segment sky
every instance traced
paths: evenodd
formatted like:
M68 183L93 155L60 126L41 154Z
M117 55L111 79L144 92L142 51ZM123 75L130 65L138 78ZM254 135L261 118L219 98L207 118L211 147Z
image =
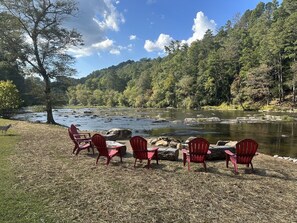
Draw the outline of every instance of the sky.
M173 40L178 40L189 45L194 41L198 39L202 39L206 30L211 29L215 35L218 29L225 25L228 20L233 20L237 15L241 15L248 9L253 10L260 1L258 0L77 0L79 11L76 17L71 19L70 23L72 27L82 34L84 42L84 46L77 48L70 48L68 52L76 58L75 68L77 69L77 74L73 77L78 78L88 76L91 72L112 66L128 60L132 60L137 61L143 58L153 58L167 56L163 48ZM261 0L266 4L270 0Z

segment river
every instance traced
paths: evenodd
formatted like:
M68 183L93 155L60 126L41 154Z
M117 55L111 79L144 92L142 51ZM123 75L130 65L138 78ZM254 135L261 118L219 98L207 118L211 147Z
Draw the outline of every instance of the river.
M198 136L206 138L209 142L214 144L219 140L225 140L238 141L245 138L251 138L255 140L259 143L259 152L271 155L277 155L297 158L297 121L297 114L293 113L273 113L234 111L186 110L172 109L144 109L122 108L85 108L81 109L55 109L53 113L55 121L63 125L68 126L72 124L78 125L80 130L86 130L104 132L113 128L126 128L132 130L133 135L140 135L146 137L168 136L184 140L191 136ZM12 117L15 119L36 122L46 122L46 113L42 112L35 113L33 112L26 112ZM284 117L290 117L290 121L270 120L262 120L263 116Z

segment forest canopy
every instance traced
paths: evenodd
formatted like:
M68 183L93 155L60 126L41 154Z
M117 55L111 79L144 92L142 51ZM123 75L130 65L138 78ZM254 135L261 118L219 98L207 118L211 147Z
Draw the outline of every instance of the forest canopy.
M76 80L65 76L54 80L52 92L55 105L112 106L151 107L171 107L192 109L207 105L231 104L246 109L257 109L272 102L289 102L294 107L296 103L297 59L297 0L283 0L280 5L277 0L266 3L261 2L252 10L248 10L241 16L229 21L215 33L207 30L203 39L195 41L190 45L185 45L180 41L176 40L166 47L167 56L160 58L153 59L145 58L138 61L129 60L105 69L94 71L86 77ZM0 80L6 80L10 77L18 88L25 104L40 103L45 100L42 94L42 83L36 77L22 78L22 71L2 49L0 53Z
M279 102L288 101L295 105L296 101L297 49L297 1L291 0L284 0L280 6L276 0L266 4L261 1L255 9L246 11L241 17L234 21L227 21L226 25L220 28L215 35L210 31L206 32L203 39L193 42L190 46L182 45L180 41L173 41L166 49L168 54L165 58L149 59L145 58L137 62L128 61L106 69L95 71L85 78L83 83L69 88L67 94L71 105L95 105L118 106L147 107L169 107L196 108L206 105L219 105L223 103L238 105L245 109L256 109L275 100Z

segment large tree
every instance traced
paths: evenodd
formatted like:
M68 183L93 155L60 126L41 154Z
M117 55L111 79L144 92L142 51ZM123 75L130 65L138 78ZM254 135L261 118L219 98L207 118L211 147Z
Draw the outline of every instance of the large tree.
M75 15L78 9L74 0L0 0L0 4L1 16L8 18L5 23L0 24L0 29L4 31L1 37L7 45L10 51L13 55L17 55L22 64L26 66L25 72L29 74L38 74L43 79L44 83L45 102L47 114L47 123L56 124L53 117L52 108L51 80L61 76L71 76L76 71L70 66L74 63L74 58L66 53L67 49L72 46L76 46L82 43L81 35L73 29L69 29L65 28L65 20ZM21 38L17 38L16 33L21 33Z

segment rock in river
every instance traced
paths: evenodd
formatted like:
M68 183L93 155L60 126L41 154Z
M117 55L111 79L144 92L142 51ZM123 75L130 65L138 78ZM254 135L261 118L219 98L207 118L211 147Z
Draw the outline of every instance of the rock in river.
M105 138L108 140L119 140L130 139L132 135L132 131L128 129L112 128L114 129L111 129L106 133Z

